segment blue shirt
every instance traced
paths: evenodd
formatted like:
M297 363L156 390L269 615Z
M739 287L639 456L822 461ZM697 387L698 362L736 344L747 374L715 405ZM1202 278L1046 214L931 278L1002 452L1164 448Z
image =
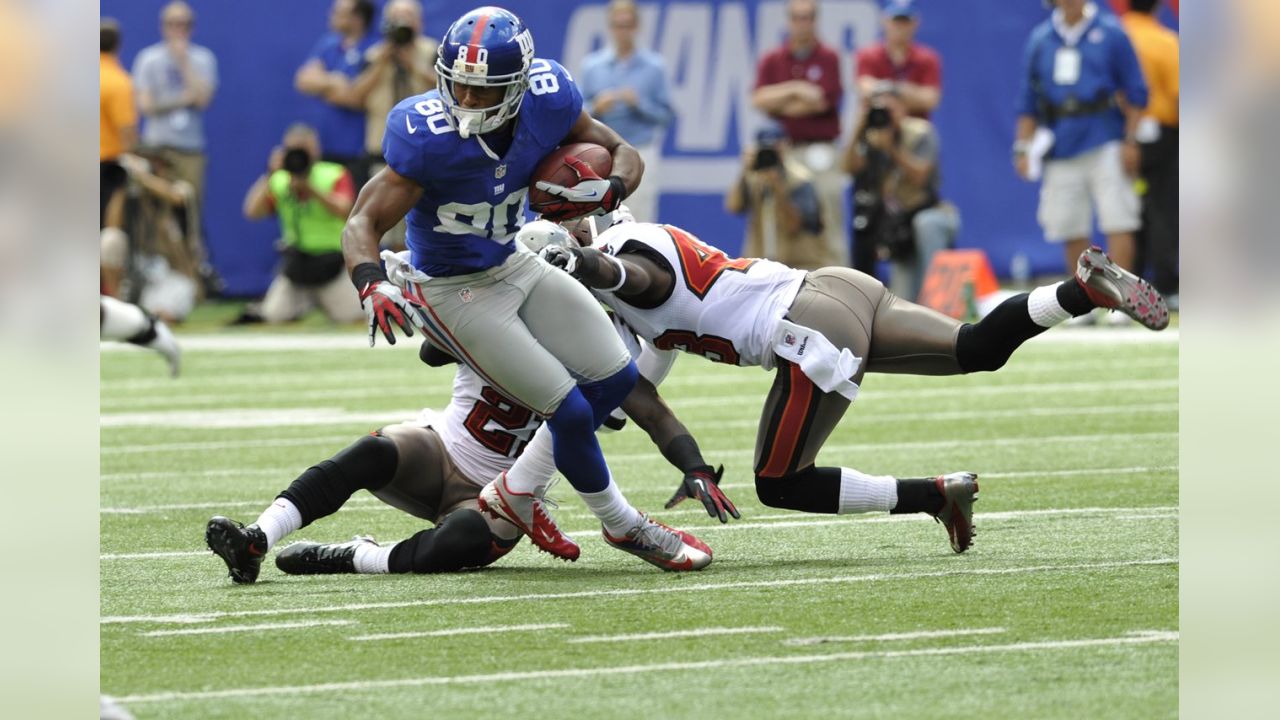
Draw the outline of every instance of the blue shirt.
M602 91L623 88L633 88L638 99L635 108L621 101L615 103L607 112L595 118L614 130L633 146L647 146L653 142L657 133L671 122L673 115L667 89L663 62L660 56L650 51L637 49L628 59L619 59L612 48L605 48L584 58L581 79L582 93L587 103L591 103Z
M554 61L537 58L530 64L531 83L514 123L509 145L501 152L495 141L488 144L502 158L495 161L485 153L476 136L463 140L450 123L437 89L403 100L389 112L383 144L383 154L390 169L424 187L424 193L406 217L408 247L414 267L436 277L474 273L502 264L515 249L513 237L525 220L525 201L532 170L566 137L581 113L583 99L567 70Z
M1140 108L1146 106L1148 91L1136 54L1126 33L1114 16L1103 12L1096 12L1093 17L1084 19L1085 27L1075 46L1080 59L1078 76L1072 84L1061 84L1055 81L1055 66L1060 51L1070 52L1071 43L1060 34L1051 18L1038 25L1032 33L1026 48L1023 82L1018 104L1019 114L1034 117L1055 132L1055 143L1048 157L1058 159L1074 157L1106 143L1124 138L1125 122L1122 112L1115 106L1088 115L1061 118L1048 123L1041 109L1042 104L1060 106L1070 100L1086 103L1113 96L1121 90L1130 104Z
M181 71L165 43L157 43L140 51L133 65L133 76L136 88L149 94L153 102L163 105L176 102L187 89ZM199 152L204 150L206 140L203 124L203 110L189 106L146 116L141 136L144 145L171 147L183 150ZM188 47L188 61L193 72L214 90L218 83L217 63L214 54L205 47L193 44Z
M337 106L316 98L311 109L323 153L327 156L356 158L365 155L365 114L363 110L353 110ZM368 33L350 48L342 48L343 36L333 31L322 36L308 56L307 62L318 59L327 72L339 72L353 80L365 67L365 52L379 39L377 33Z

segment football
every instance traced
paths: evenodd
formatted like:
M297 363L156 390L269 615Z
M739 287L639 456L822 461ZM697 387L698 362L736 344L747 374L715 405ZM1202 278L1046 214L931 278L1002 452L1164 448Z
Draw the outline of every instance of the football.
M580 179L578 173L565 160L571 156L587 164L600 178L608 178L612 172L612 158L610 152L604 147L591 143L575 143L558 147L542 160L534 170L530 178L528 195L530 210L540 213L549 208L563 205L565 200L535 187L539 180L568 187L576 185ZM596 206L583 205L583 215Z

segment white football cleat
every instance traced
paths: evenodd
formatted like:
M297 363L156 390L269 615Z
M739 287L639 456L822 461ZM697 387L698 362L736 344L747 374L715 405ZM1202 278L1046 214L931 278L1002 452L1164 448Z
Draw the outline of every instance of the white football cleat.
M602 535L607 543L617 548L630 553L666 571L682 571L701 570L712 562L712 551L707 545L690 533L671 528L642 513L641 521L630 529L620 538L612 537L607 530L602 529Z

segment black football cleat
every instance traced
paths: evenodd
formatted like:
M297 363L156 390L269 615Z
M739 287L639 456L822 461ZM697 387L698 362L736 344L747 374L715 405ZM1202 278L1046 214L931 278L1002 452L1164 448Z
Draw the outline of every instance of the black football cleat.
M228 568L230 577L236 584L249 584L255 582L258 576L262 560L267 550L267 539L262 530L255 525L247 527L226 517L216 516L208 521L206 529L206 542L211 551L223 559Z
M358 536L351 541L338 544L321 544L305 542L294 543L277 553L275 561L277 568L283 572L293 575L332 574L348 574L355 573L354 557L357 547L364 543L378 544L371 537Z

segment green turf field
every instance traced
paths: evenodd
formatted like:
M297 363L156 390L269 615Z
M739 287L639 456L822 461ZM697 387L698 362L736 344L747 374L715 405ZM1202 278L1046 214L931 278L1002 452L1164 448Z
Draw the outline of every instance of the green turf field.
M660 509L679 479L637 428L601 438L615 475L634 504L697 534L715 549L715 562L702 573L666 574L604 544L584 505L561 483L558 522L582 544L582 559L568 565L523 544L491 569L448 576L284 576L268 560L257 585L232 586L222 562L203 548L204 522L215 513L248 522L301 471L374 427L447 402L452 372L419 365L413 343L368 350L357 327L338 335L290 334L271 346L264 332L186 338L184 376L171 382L159 357L129 348L103 352L101 379L101 687L141 718L589 718L822 717L1145 718L1176 716L1178 708L1178 379L1176 335L1112 329L1057 330L1029 343L1000 373L952 378L872 375L820 461L905 477L968 469L980 473L976 544L964 556L951 553L944 529L925 516L807 516L764 507L753 497L751 457L759 408L772 375L683 357L662 390L713 462L726 464L725 488L744 516L724 527L688 503L671 512ZM419 522L361 493L341 512L302 530L295 539L343 541L360 532L395 541L421 529Z

